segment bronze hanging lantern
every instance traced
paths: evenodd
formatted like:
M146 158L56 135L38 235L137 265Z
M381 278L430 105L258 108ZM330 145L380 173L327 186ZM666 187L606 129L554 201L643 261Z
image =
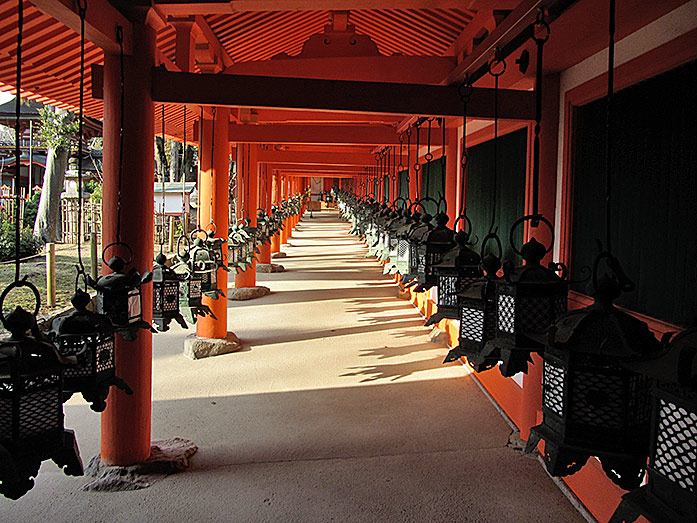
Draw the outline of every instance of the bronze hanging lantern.
M49 335L61 357L76 357L77 364L64 368L64 389L66 398L79 391L95 412L102 412L106 407L106 401L112 384L130 395L133 392L124 381L115 375L115 344L114 327L106 315L93 312L87 308L91 301L90 295L78 288L70 300L75 310L69 314L53 320Z
M492 232L485 237L482 243L481 268L485 274L464 288L458 295L458 301L460 325L459 334L459 344L449 352L443 363L455 361L461 357L466 357L470 365L478 372L490 369L498 364L498 357L486 357L482 355L487 342L495 337L497 311L496 302L496 282L498 278L498 272L501 267L500 257L502 253L501 243L496 233ZM491 253L484 255L487 242L494 240L498 248L498 256Z
M647 484L624 495L620 505L609 523L627 523L635 521L640 515L651 521L675 523L697 521L697 328L694 327L675 336L661 357L633 366L632 369L653 378L652 403L653 410Z
M176 275L179 281L179 308L182 315L190 323L195 323L199 316L203 317L210 316L216 319L210 308L202 303L203 289L203 281L205 277L200 271L196 271L188 249L181 253L182 240L190 242L188 236L181 236L178 241L177 248L177 255L178 261L172 268Z
M433 325L446 318L459 319L458 294L482 276L481 261L480 255L470 248L477 240L470 242L470 234L463 229L454 234L455 247L444 253L441 257L441 262L435 264L431 267L432 277L436 280L437 290L437 299L438 311L427 320L426 326ZM471 232L471 223L466 216L461 216L459 220L463 220L469 227Z
M649 378L625 368L622 363L656 357L662 348L645 323L616 308L612 302L624 290L633 290L633 285L623 273L617 260L605 251L596 258L593 272L594 302L591 306L569 312L556 320L550 329L544 354L543 401L543 423L532 428L526 451L531 452L542 438L545 442L545 466L552 476L564 476L578 472L591 455L598 457L608 477L623 489L629 490L639 486L644 475L649 448L651 410ZM611 274L598 277L599 263L607 261Z
M75 363L75 358L63 359L53 345L42 339L36 321L40 300L39 293L35 286L25 280L19 280L7 287L0 296L0 318L4 327L11 333L11 337L0 340L0 495L17 500L32 488L42 461L52 459L67 475L78 476L83 474L83 467L74 433L64 428L63 399L63 370L66 365ZM18 306L6 317L1 309L10 290L19 287L27 287L33 292L36 302L33 314Z
M204 295L216 300L220 296L225 296L223 292L217 287L217 275L218 267L216 262L212 259L210 251L206 247L204 240L195 236L195 230L192 234L193 244L189 252L189 256L191 265L192 277L201 281L201 291Z
M88 284L97 291L97 312L106 315L115 327L115 332L121 335L125 339L131 341L135 340L140 329L146 329L155 332L149 323L143 320L142 305L141 285L149 283L152 279L152 272L147 272L141 276L139 272L133 266L129 272L123 272L126 266L133 262L133 250L123 242L114 242L103 248L102 259L113 272L99 277L95 282L90 276L86 276ZM107 262L105 258L106 253L111 247L124 246L130 254L127 261L117 255L113 257Z
M409 248L409 263L408 272L404 274L402 280L409 286L418 284L425 280L426 260L426 243L428 235L433 228L431 223L432 217L428 212L423 214L413 213L412 219L418 220L409 231L407 240ZM416 205L422 205L419 201Z
M504 278L496 282L497 322L496 336L488 342L484 354L487 358L501 360L500 372L508 378L519 372L526 372L533 352L543 352L546 332L552 324L567 308L568 284L565 280L567 270L562 263L550 263L547 267L543 267L540 262L545 255L551 251L554 235L551 223L545 218L539 215L528 215L516 221L511 228L510 239L513 249L524 259L524 265L513 269L508 263L504 264ZM532 237L519 251L515 245L514 232L517 226L529 220L545 222L551 233L552 239L548 248Z
M160 333L169 330L169 325L174 319L183 329L188 327L180 311L180 279L173 269L167 266L167 257L161 252L155 260L155 265L153 271L153 322L157 327Z
M414 292L423 292L438 284L438 278L433 270L433 266L441 262L444 254L455 246L454 236L455 231L447 227L449 218L445 212L440 212L435 216L436 225L427 235L424 247L425 247L423 269L419 268L418 278L420 283L416 288Z

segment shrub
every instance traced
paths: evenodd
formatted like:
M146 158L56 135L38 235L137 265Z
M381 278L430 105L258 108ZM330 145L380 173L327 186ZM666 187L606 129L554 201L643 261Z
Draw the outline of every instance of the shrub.
M15 230L12 222L4 218L0 218L0 261L6 261L14 259L15 253ZM27 257L39 253L43 246L41 241L36 238L31 227L23 227L20 234L20 257Z
M39 204L40 199L41 191L38 191L33 194L31 198L25 202L23 223L25 227L33 228L35 222Z

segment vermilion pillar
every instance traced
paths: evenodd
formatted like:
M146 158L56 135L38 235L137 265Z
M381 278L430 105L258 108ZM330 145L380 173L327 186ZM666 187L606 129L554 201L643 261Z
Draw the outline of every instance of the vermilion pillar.
M204 114L199 141L200 174L199 193L199 227L203 229L210 228L211 221L216 230L216 237L227 237L229 214L229 145L228 140L229 108L215 108L215 119L211 111ZM218 288L226 294L216 300L203 296L203 303L209 306L217 319L210 317L200 318L197 322L197 336L203 338L225 338L227 334L227 271L218 268L217 277ZM227 245L223 245L224 253L227 256Z
M237 201L237 214L238 218L249 218L251 226L256 226L257 222L256 216L258 205L258 179L259 175L258 148L257 144L238 144L238 160L242 154L241 162L242 172L238 171L238 177L243 176L243 183L237 185L238 190ZM256 284L256 261L253 261L250 267L246 270L235 275L235 288L254 287Z
M259 206L268 212L270 212L271 204L271 186L270 177L268 172L268 168L265 164L263 167L263 177L260 170L259 196ZM266 244L259 247L260 248L259 262L265 264L271 263L271 244Z
M288 187L287 176L283 175L280 177L281 182L280 186L281 188L280 199L285 200L288 196ZM280 242L282 246L287 243L289 233L288 228L288 219L285 219L283 223L283 228L280 235Z
M273 172L272 176L271 199L274 204L278 204L280 200L279 192L280 184L279 176L277 172ZM271 242L271 252L273 253L280 252L281 238L282 233L279 233L273 236Z
M133 24L133 46L138 52L124 58L124 143L121 193L123 197L120 221L120 239L131 247L134 253L133 266L142 273L152 269L153 264L154 168L154 108L151 96L151 72L155 62L155 32L151 27ZM125 380L135 393L129 396L112 386L106 408L101 418L101 459L110 465L127 465L142 462L150 456L151 424L152 334L142 329L135 341L126 341L117 335L116 344L116 374ZM117 207L118 195L121 99L120 86L120 59L118 55L104 54L104 133L103 152L104 158L103 211L103 244L107 245L117 240L118 211ZM149 323L152 319L152 283L142 287L143 318ZM123 250L107 253L107 259L117 253L125 257Z

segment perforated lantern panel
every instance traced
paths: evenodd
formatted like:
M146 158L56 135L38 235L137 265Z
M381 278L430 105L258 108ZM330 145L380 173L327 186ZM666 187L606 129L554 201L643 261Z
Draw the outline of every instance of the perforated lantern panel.
M503 294L498 296L498 330L510 334L514 334L515 330L515 298L512 296Z
M406 240L400 240L398 244L397 253L398 258L401 260L406 260L408 259L409 249L410 246Z
M0 380L0 441L8 441L13 438L12 427L15 423L13 412L13 396L19 393L19 423L20 431L19 435L20 439L38 436L57 429L62 429L63 424L62 413L61 378L59 374L51 374L33 378L25 378L22 384L22 390L15 392L13 384L10 380Z
M565 296L530 296L524 295L518 296L520 329L524 332L528 331L537 332L543 332L547 330L557 317L566 311L566 305L567 301Z
M484 310L467 307L462 307L461 310L460 337L480 344L483 340L484 332Z
M193 278L188 281L189 287L189 299L191 300L200 299L202 295L201 285L201 281L197 278Z
M178 281L174 280L164 282L164 287L163 291L164 303L163 312L174 312L179 310L179 285Z
M78 365L66 367L64 371L64 376L66 379L87 377L100 372L110 370L114 368L114 340L113 336L106 337L98 335L96 336L63 336L59 338L58 350L62 356L74 356L84 349L85 343L89 345L90 349L86 351L80 356L78 356Z
M691 412L668 401L660 399L659 422L655 447L655 452L652 465L655 470L674 483L691 492L695 492L695 483L697 471L697 413Z
M543 406L559 416L563 416L564 382L566 374L565 369L552 364L545 360L544 364L543 379Z
M438 283L438 299L439 305L449 306L453 307L457 306L457 275L440 275Z

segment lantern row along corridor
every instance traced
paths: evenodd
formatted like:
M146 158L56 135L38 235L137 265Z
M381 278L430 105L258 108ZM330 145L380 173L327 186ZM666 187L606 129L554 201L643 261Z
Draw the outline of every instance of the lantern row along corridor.
M244 342L244 351L191 362L180 354L187 331L172 322L169 331L153 337L153 440L170 437L174 426L177 435L195 441L199 448L190 470L157 481L148 489L113 494L78 491L90 478L67 478L53 465L46 465L34 489L16 502L1 501L3 521L87 521L94 515L94 501L98 495L100 517L136 521L142 518L144 504L153 507L154 518L200 519L201 515L217 521L314 521L320 509L323 519L401 521L406 506L417 521L441 521L473 513L481 521L584 522L582 518L536 462L510 443L511 429L477 385L468 369L458 362L440 365L449 348L431 342L421 314L407 301L397 299L398 286L374 259L365 257L368 248L348 233L350 226L333 211L314 211L311 219L307 211L284 247L286 273L257 274L258 282L271 288L273 294L250 302L228 302L227 322ZM99 452L99 430L83 401L76 397L65 404L66 426L75 430L84 457ZM467 496L442 496L437 489L423 489L423 485L456 485Z

